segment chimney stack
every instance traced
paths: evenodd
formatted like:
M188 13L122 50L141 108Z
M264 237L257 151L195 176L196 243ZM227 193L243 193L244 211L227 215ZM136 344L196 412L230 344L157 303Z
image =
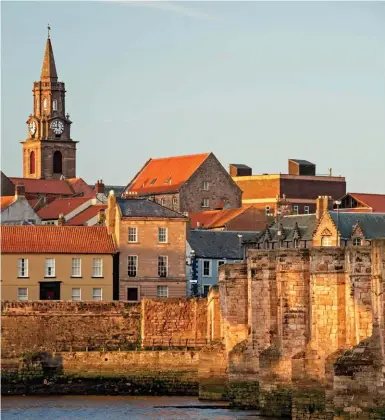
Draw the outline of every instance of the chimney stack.
M104 209L100 209L98 213L98 218L97 216L98 224L100 225L104 225L105 223L106 217Z
M15 194L16 198L21 197L25 197L25 189L24 185L20 184L17 184L15 187Z
M104 194L105 190L105 186L103 182L103 180L97 180L96 184L95 185L95 190L96 194Z
M60 215L59 213L58 221L58 225L60 226L64 226L64 225L66 221L63 213L61 213Z
M107 211L106 224L108 228L109 233L113 233L115 229L116 206L117 205L116 198L114 190L110 190L109 192L107 204Z
M332 207L332 198L329 196L319 196L316 200L316 216L317 220L320 220L324 213L331 209Z

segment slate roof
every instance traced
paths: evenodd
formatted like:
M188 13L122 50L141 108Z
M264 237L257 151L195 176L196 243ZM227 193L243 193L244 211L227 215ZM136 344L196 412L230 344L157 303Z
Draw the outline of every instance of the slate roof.
M111 254L116 252L115 246L111 235L108 234L107 227L99 226L87 227L89 226L63 226L41 225L34 225L30 226L0 226L2 253L57 253L100 254Z
M123 217L141 217L164 218L183 218L187 220L187 217L180 213L176 212L161 205L153 201L146 199L126 199L118 198L117 203L119 206Z
M193 174L208 157L210 153L161 158L155 159L149 159L140 171L128 185L125 190L126 192L131 191L141 194L150 194L169 193L178 191L183 184L188 181Z
M252 168L247 165L243 164L231 164L229 165L239 169L250 169Z
M238 235L242 235L241 241L251 241L259 236L260 232L228 231L196 230L191 230L189 235L188 242L195 254L197 258L230 259L241 259L240 239L239 239Z
M354 227L358 222L363 232L366 239L385 238L385 213L361 213L339 212L338 217L338 228L342 239L349 239L352 233ZM331 210L329 213L335 225L337 226L337 212Z

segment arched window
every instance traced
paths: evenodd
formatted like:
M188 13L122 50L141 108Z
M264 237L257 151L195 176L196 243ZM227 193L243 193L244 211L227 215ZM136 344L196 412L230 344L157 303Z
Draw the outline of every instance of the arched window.
M53 111L57 111L57 100L55 100L57 99L53 100L52 105L52 107Z
M62 173L62 155L60 151L55 151L53 157L53 173Z
M31 151L30 156L29 164L30 174L35 174L35 152L33 151Z
M47 98L44 98L43 103L43 109L46 110L47 110Z

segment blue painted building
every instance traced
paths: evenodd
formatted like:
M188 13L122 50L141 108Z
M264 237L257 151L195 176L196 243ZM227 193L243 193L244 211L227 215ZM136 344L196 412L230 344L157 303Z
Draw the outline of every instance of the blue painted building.
M225 231L199 230L191 230L188 237L186 250L187 254L187 295L193 295L206 296L211 285L217 284L219 267L223 264L241 261L244 259L245 249L243 241L249 241L256 240L260 233L259 232Z

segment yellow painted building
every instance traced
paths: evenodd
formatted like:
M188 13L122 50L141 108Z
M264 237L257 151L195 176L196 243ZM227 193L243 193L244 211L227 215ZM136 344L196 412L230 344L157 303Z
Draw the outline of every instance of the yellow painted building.
M1 226L1 282L2 300L46 300L109 301L113 300L113 280L114 276L113 263L115 253L115 247L112 236L108 234L106 227L98 226L53 226L41 225L39 226Z

